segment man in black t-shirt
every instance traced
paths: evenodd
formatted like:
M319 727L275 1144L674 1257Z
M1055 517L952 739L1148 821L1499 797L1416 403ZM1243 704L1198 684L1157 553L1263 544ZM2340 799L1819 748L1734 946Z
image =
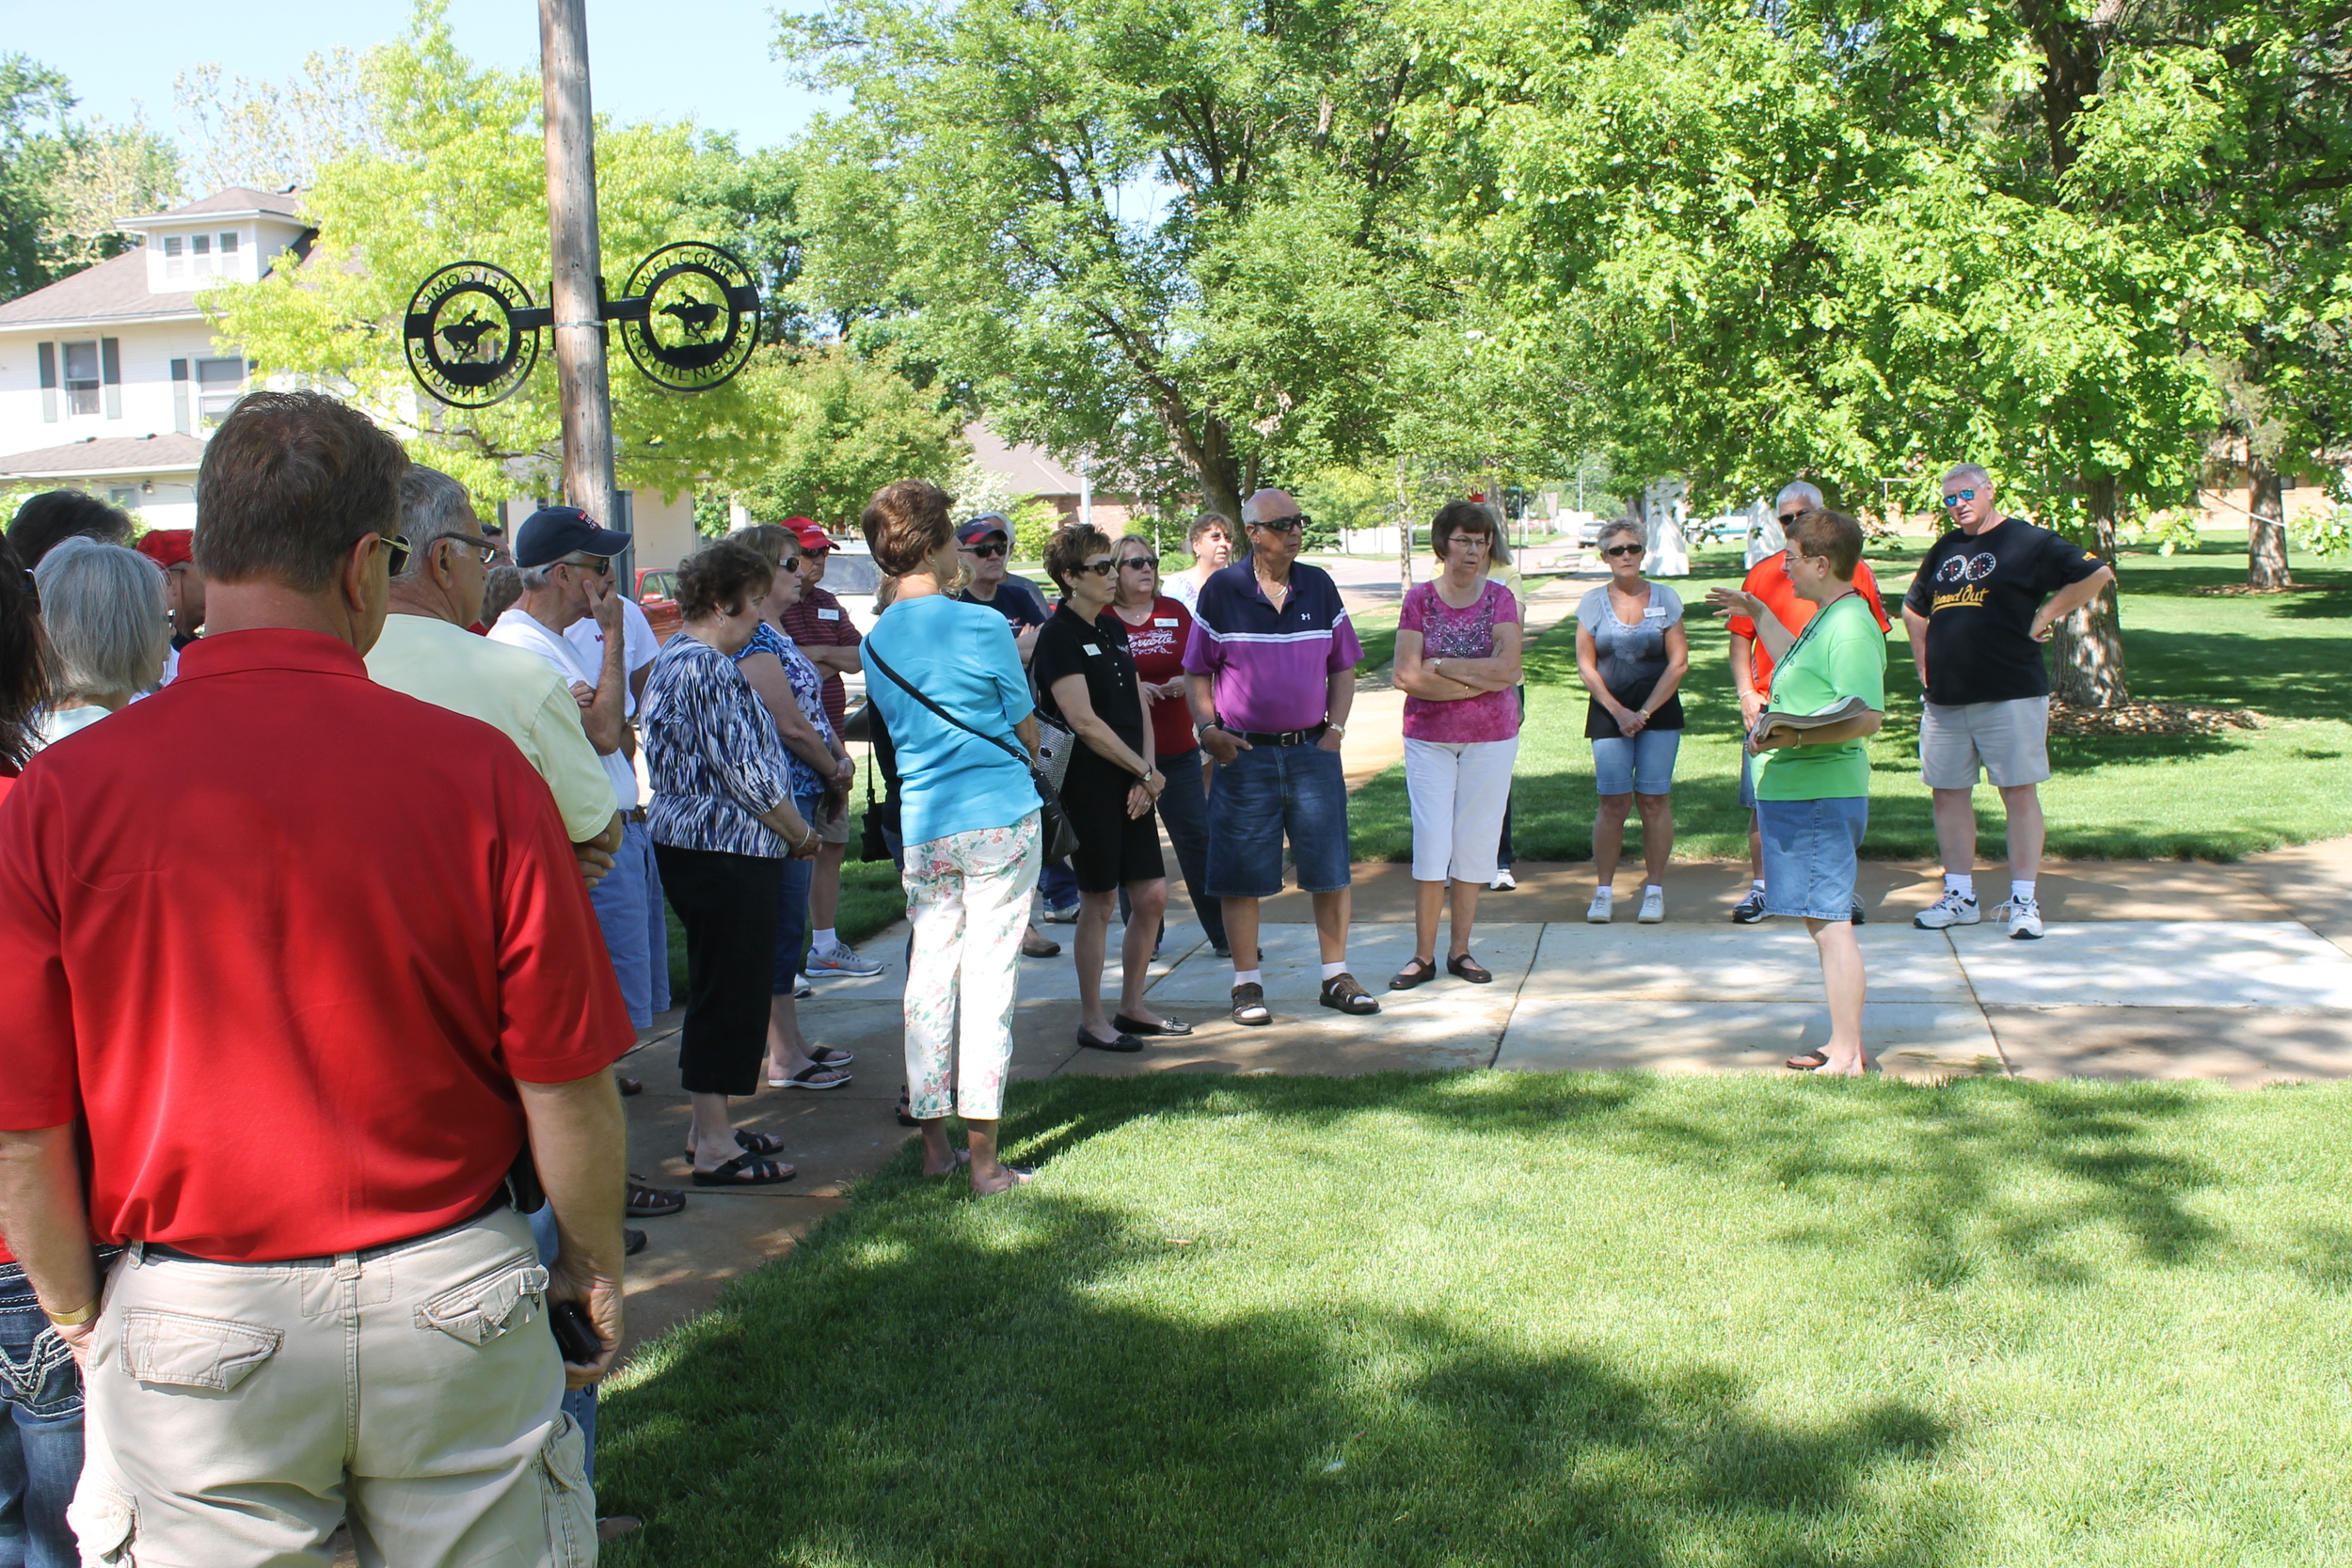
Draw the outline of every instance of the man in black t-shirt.
M2046 747L2050 684L2042 648L2056 622L2090 601L2115 576L2097 556L2046 530L1996 510L1994 485L1984 467L1968 463L1953 468L1943 480L1944 503L1955 526L1930 549L1901 604L1923 697L1920 753L1923 781L1930 786L1945 873L1943 896L1914 919L1919 928L1937 929L1981 921L1972 879L1977 842L1972 793L1980 768L2001 793L2006 818L2011 896L2003 908L2011 938L2033 939L2043 933L2034 889L2045 834L2037 784L2050 776Z
M972 582L956 595L959 601L985 605L1007 616L1025 669L1034 656L1038 629L1047 621L1047 610L1036 588L1025 579L1008 577L1006 563L1010 536L1009 521L998 514L984 514L961 524L957 532L959 554L971 569Z

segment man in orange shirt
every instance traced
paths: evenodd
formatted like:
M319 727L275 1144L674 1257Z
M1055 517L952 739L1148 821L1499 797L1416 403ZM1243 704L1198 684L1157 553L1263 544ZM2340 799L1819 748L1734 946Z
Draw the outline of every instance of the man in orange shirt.
M1740 703L1743 727L1750 727L1768 705L1773 659L1758 638L1755 622L1745 615L1732 615L1726 622L1732 676ZM1796 595L1788 574L1788 553L1784 549L1756 563L1742 582L1742 592L1756 596L1791 633L1803 631L1819 606ZM1765 908L1761 840L1756 821L1752 761L1742 747L1740 802L1750 814L1751 886L1730 914L1735 924L1756 924L1771 917ZM1784 530L1798 517L1825 504L1820 489L1801 480L1785 486L1775 500L1775 512ZM1865 562L1857 565L1853 582L1884 633L1892 629L1874 578ZM1851 919L1857 925L1865 920L1863 905L1855 899Z

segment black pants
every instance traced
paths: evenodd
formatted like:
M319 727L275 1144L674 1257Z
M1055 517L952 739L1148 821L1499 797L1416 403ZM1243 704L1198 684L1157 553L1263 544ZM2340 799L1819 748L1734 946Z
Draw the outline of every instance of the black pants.
M688 1092L745 1096L755 1094L767 1046L771 984L778 935L783 860L690 849L657 844L655 849L664 893L687 936L689 984L679 1058L682 1085Z

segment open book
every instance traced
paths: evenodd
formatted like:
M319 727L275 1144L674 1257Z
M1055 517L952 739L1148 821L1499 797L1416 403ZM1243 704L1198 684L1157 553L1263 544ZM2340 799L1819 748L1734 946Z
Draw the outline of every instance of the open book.
M1760 749L1762 742L1775 729L1790 730L1799 734L1838 723L1873 711L1868 703L1856 695L1810 715L1771 709L1759 714L1749 733L1751 751Z

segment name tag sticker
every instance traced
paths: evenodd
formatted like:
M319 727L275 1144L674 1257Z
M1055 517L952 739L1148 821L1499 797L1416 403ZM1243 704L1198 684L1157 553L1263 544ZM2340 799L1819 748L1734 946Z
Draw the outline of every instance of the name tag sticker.
M1168 617L1157 617L1152 624L1157 627L1176 627L1181 624L1177 618Z
M1645 620L1663 620L1666 616L1667 612L1663 607L1653 607L1645 608Z
M1099 656L1104 652L1101 645L1083 645L1088 655L1092 656Z
M818 618L824 621L837 621L841 619L841 612L834 609L824 609L820 608L817 611Z

